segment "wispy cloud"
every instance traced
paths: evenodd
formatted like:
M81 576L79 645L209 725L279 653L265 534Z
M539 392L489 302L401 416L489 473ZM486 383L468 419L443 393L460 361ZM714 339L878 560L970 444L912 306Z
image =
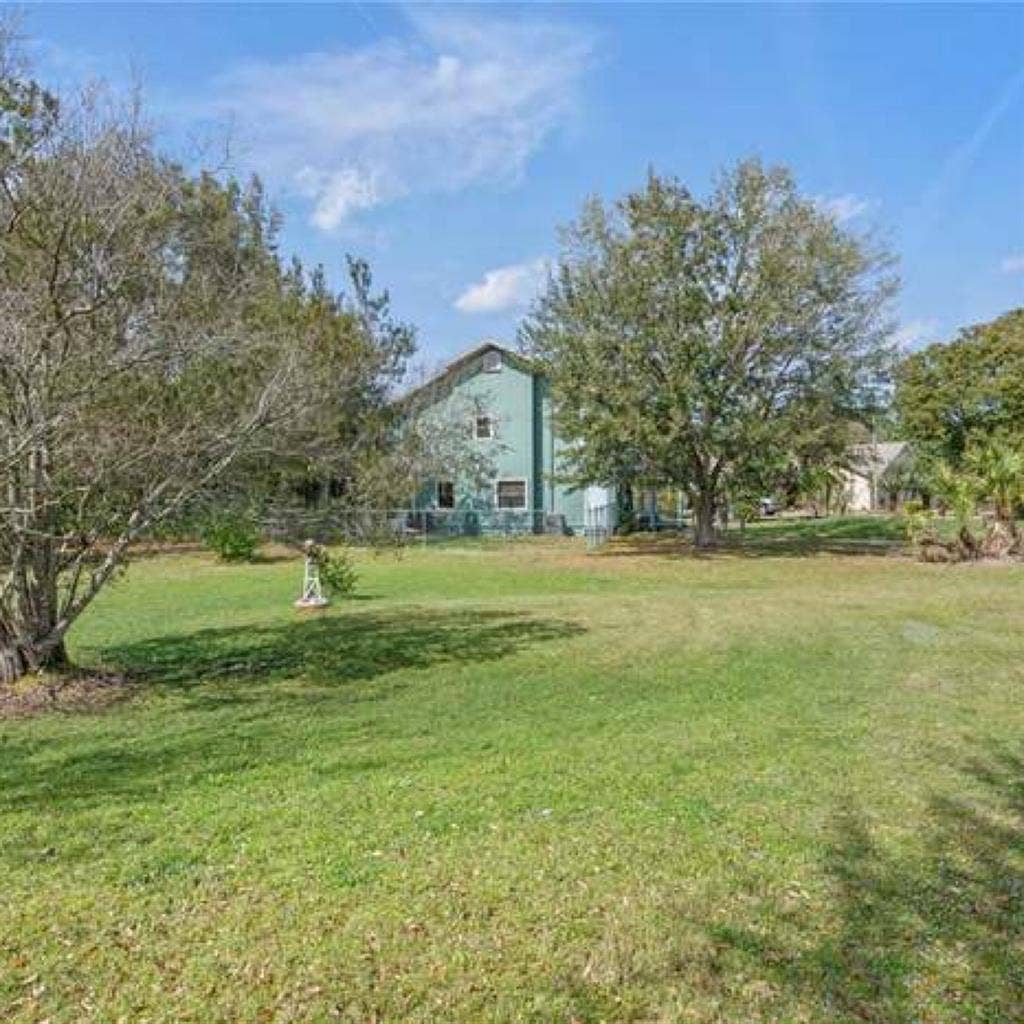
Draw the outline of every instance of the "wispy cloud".
M1024 273L1024 254L1013 254L1004 258L1000 264L1000 268L1003 273L1011 274Z
M355 213L419 192L452 191L483 183L505 185L516 182L541 144L570 119L578 103L580 84L591 59L592 40L578 28L535 17L501 20L466 12L413 12L409 36L385 39L361 48L327 49L274 61L248 61L228 69L212 83L213 100L203 104L206 116L230 117L255 160L283 186L311 201L311 223L327 232L340 226Z
M1024 93L1024 67L1009 78L1001 92L983 114L971 135L950 152L933 181L925 189L915 214L927 225L936 223L944 212L951 199L975 165L989 137L1000 122L1017 104Z
M454 302L455 308L464 313L489 313L506 311L527 306L536 296L545 281L550 264L545 258L501 267L486 272L481 280L465 289Z
M914 349L935 339L939 326L939 321L935 318L922 318L909 321L902 325L893 335L893 340L900 350Z
M842 224L854 219L874 209L877 204L875 201L850 193L830 197L826 196L816 197L815 201L818 207L833 217L838 224Z

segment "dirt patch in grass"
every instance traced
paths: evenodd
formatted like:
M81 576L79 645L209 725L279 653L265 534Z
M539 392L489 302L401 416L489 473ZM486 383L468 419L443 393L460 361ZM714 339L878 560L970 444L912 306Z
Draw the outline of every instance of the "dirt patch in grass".
M30 717L55 712L87 712L101 710L122 702L131 696L135 688L124 674L85 671L63 674L30 675L10 686L0 686L0 721Z
M949 679L933 674L921 672L912 672L901 681L902 688L911 692L945 694L955 692L957 686Z

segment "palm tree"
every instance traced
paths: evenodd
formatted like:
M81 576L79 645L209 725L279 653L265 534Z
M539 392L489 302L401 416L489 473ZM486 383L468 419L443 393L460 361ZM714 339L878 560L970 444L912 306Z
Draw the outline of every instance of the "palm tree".
M936 468L932 480L934 492L942 504L952 512L957 529L956 543L959 547L961 558L978 558L980 547L978 540L971 531L972 522L975 517L979 495L979 484L977 479L970 475L957 471L947 463L942 462Z
M845 485L845 478L840 467L824 464L817 464L803 469L800 475L798 487L801 493L813 506L815 519L819 516L818 500L823 499L825 517L829 515L834 495L842 490Z
M990 441L982 447L971 450L966 460L969 468L977 478L979 493L992 500L997 520L1006 525L1015 533L1014 512L1024 497L1024 447L1013 445L1005 441Z

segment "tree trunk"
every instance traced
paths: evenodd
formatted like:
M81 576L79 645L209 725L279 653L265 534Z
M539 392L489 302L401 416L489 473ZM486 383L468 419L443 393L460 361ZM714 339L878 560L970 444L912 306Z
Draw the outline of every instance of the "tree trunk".
M715 546L717 541L715 526L716 510L716 505L713 494L699 493L693 503L694 525L694 544L696 549L707 549Z
M619 483L616 487L616 499L618 510L618 523L615 531L621 535L627 535L633 531L635 524L635 512L633 496L633 485L631 481Z
M0 648L0 686L9 686L24 675L30 669L20 648L12 644Z
M971 532L968 526L964 525L961 528L957 536L957 543L961 556L965 560L974 560L980 557L981 553L979 544Z
M1012 523L1009 524L997 518L989 527L980 544L979 550L980 556L984 558L1003 559L1012 553L1017 544L1018 538Z
M0 686L9 686L30 672L41 670L61 671L67 668L70 662L64 641L62 640L44 650L38 650L29 645L15 641L9 641L0 646Z
M68 669L71 664L63 638L41 659L40 666L41 668L53 671L62 671Z

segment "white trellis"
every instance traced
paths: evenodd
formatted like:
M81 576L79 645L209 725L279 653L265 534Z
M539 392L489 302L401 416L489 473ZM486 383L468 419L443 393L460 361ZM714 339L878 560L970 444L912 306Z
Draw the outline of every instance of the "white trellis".
M320 569L319 560L316 556L316 544L311 540L307 540L303 547L305 554L304 576L302 594L295 604L296 608L309 609L321 608L329 605L329 600L324 596L320 576Z
M597 506L586 506L584 510L584 533L588 552L596 550L605 544L612 534L613 530L613 522L614 506L607 504Z

